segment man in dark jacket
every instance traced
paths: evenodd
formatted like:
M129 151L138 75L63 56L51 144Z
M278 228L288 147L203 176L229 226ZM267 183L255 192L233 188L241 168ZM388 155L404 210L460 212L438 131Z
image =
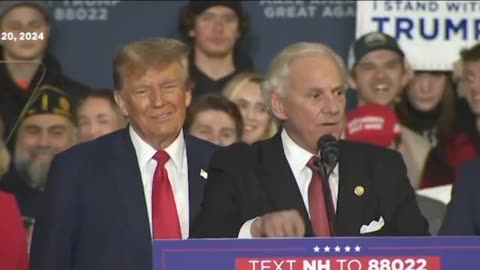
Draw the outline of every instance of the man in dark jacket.
M240 40L248 33L249 23L240 1L191 1L182 9L179 20L179 26L181 33L188 42L191 47L191 62L190 71L194 85L194 98L209 92L221 92L225 85L236 75L242 72L251 71L254 69L252 60L239 49Z
M12 163L9 170L4 179L0 184L0 189L4 190L15 195L20 207L21 212L23 216L34 219L36 215L38 204L43 192L52 159L57 154L77 143L77 131L74 122L74 117L70 100L63 90L49 85L45 85L40 88L40 95L35 99L19 125L13 155Z

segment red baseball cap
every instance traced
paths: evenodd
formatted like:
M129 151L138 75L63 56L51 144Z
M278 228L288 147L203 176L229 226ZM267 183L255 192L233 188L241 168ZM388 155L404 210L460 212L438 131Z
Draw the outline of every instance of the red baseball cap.
M394 111L393 111L386 105L368 104L357 108L350 112L348 116L346 130L346 139L348 140L368 143L384 147L390 146L399 135L400 137L400 123Z

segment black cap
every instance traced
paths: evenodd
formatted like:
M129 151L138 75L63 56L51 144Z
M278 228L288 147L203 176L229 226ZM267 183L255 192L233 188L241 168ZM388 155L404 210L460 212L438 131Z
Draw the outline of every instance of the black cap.
M48 84L44 84L38 89L40 92L38 96L25 114L25 118L35 115L44 114L54 114L66 117L73 122L75 122L74 119L70 97L66 93L66 92L59 88Z
M237 15L237 16L242 17L243 15L243 10L242 6L241 1L202 1L190 0L188 4L187 9L191 10L195 14L200 14L204 12L205 10L210 8L214 6L224 6L229 8L233 10Z
M402 57L404 57L404 53L400 47L396 39L389 35L381 32L370 32L358 38L352 45L350 49L349 55L349 59L348 63L349 69L353 69L354 66L367 54L373 51L383 49L390 50L398 54Z

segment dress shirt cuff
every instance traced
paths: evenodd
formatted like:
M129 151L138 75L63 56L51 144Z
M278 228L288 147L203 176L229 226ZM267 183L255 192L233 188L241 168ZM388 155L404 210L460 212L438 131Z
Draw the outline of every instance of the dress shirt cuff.
M251 233L251 229L253 222L259 217L256 217L245 222L240 229L238 236L239 239L249 239L253 238L252 234Z

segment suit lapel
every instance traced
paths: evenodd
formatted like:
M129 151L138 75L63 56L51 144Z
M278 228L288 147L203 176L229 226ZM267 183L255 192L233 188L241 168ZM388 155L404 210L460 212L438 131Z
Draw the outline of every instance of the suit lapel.
M150 247L151 239L149 222L140 170L138 164L135 151L127 128L119 132L119 135L114 143L112 163L113 178L117 189L120 195L122 205L126 210L127 216L125 220L129 223L132 230L133 239L141 239L146 246Z
M296 209L300 212L306 224L306 236L312 236L313 234L312 226L296 181L285 155L281 139L281 132L278 132L274 137L260 144L260 155L259 159L260 161L259 168L264 172L260 179L265 187L265 190L269 191L270 199L274 209L270 209L276 211Z
M360 228L363 224L367 209L372 208L371 202L373 190L370 190L369 180L370 176L366 173L366 168L361 162L362 158L355 158L356 153L351 152L347 155L342 153L346 153L346 141L340 141L339 177L339 188L335 226L337 231L337 236L344 236L359 235ZM359 192L360 187L364 188L364 193ZM357 192L354 191L357 187Z
M187 154L188 174L189 201L189 214L190 212L189 220L190 226L191 226L196 216L200 210L200 205L202 201L203 195L204 186L206 179L202 178L200 174L202 169L201 165L202 163L202 158L203 157L199 156L200 151L195 150L195 144L191 139L190 135L185 135L186 150Z

